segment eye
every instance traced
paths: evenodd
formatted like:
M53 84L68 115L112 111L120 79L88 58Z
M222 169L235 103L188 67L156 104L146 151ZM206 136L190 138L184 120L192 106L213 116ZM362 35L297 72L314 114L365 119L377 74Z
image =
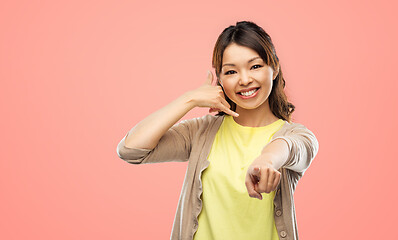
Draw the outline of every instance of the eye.
M257 66L258 66L258 68L259 68L263 66L260 65L253 65L252 68L253 68ZM258 69L256 68L254 68L256 69Z
M227 75L233 74L231 73L236 71L231 70L229 71L228 71L224 74Z

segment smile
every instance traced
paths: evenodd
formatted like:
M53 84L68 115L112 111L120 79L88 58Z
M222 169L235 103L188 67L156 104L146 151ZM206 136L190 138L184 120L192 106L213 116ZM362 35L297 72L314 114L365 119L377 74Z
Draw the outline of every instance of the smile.
M241 98L248 99L246 98L251 98L257 95L258 91L259 88L258 88L245 92L239 92L238 94Z

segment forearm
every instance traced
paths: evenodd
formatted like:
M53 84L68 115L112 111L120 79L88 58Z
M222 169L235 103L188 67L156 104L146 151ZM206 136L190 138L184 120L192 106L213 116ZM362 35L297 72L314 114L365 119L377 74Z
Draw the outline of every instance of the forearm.
M169 129L188 112L195 107L195 105L191 98L189 91L176 99L164 107L153 113L141 121L129 131L129 135L127 137L125 141L125 146L131 148L136 148L151 149L155 148L158 143L160 139L165 133Z
M270 162L270 163L274 168L278 170L279 169L287 162L290 152L289 147L285 140L281 139L277 139L275 140L270 143L262 150L261 155L265 159Z

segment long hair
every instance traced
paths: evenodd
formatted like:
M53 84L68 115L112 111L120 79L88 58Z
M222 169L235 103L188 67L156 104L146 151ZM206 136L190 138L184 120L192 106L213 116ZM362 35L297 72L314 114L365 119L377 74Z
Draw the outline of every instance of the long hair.
M269 101L270 109L275 116L286 121L291 122L291 113L295 110L295 106L287 100L287 97L284 91L285 82L279 60L276 54L275 48L269 35L260 27L254 23L249 21L241 21L236 23L236 27L232 25L223 30L216 42L213 53L212 65L214 69L218 80L216 84L222 87L219 81L224 51L229 44L233 43L250 48L257 52L264 62L277 72L279 68L279 73L273 81L273 84L271 92L269 96ZM229 99L226 95L224 89L223 89L226 100L231 105L231 110L236 111L236 104ZM220 111L215 115L223 115L227 113Z

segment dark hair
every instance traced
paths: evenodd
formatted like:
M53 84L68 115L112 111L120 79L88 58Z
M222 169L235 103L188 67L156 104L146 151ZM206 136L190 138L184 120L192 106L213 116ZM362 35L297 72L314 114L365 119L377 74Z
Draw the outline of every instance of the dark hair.
M269 35L260 27L254 23L249 21L241 21L236 23L236 27L232 25L223 30L223 31L218 38L213 51L212 65L215 70L216 75L219 80L220 75L224 51L229 44L233 43L250 48L257 52L264 62L274 70L279 72L275 79L273 81L273 86L269 98L270 109L275 116L286 121L291 122L291 113L295 110L295 106L287 100L287 97L284 91L285 83L279 61L275 51L275 48ZM236 111L236 104L229 99L226 95L224 89L223 90L227 101L231 106L231 110ZM220 111L215 115L224 115L224 112ZM219 81L216 84L222 87Z

